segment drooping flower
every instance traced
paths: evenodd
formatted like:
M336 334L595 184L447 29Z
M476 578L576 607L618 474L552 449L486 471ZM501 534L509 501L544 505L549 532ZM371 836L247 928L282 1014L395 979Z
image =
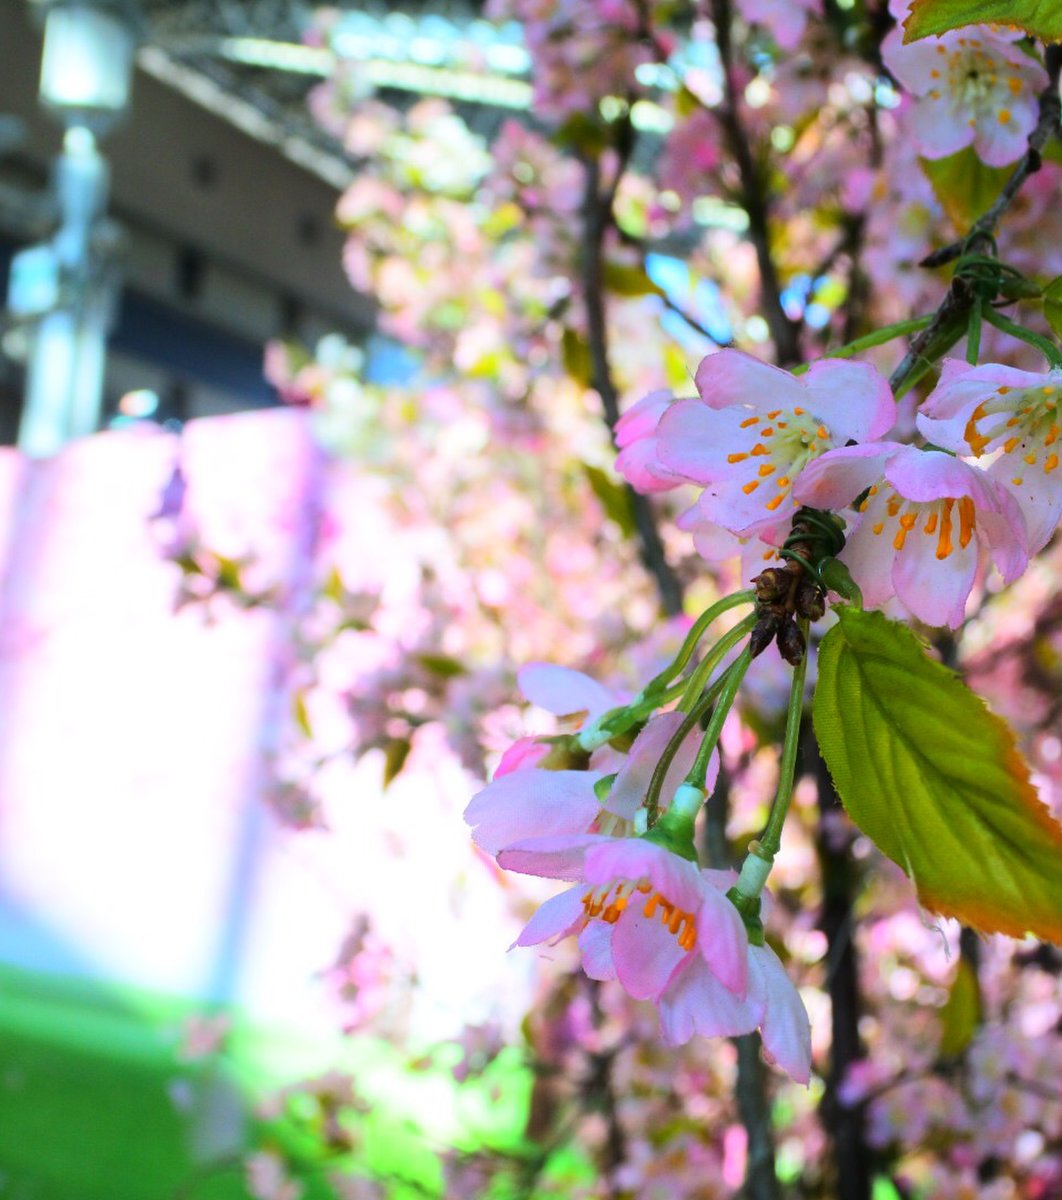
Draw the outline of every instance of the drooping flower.
M683 712L657 713L645 724L624 756L606 744L588 756L568 739L522 738L505 753L492 782L474 796L463 814L473 829L473 841L492 855L512 843L538 836L626 831L645 798L652 774L666 746L683 722ZM619 698L594 680L576 671L547 664L534 664L521 670L518 680L527 698L563 717L575 710L589 720L612 708ZM662 795L671 796L692 765L697 741L689 736L678 749L665 777ZM713 786L718 769L718 755L713 753L708 772L708 786ZM602 794L600 785L610 773L614 777Z
M893 29L882 43L882 57L889 70L916 99L909 116L910 129L919 152L930 160L945 157L972 145L978 156L989 166L1005 166L1021 157L1038 116L1038 93L1048 84L1045 70L1015 45L1013 34L979 25L904 44L901 29Z
M524 947L578 932L587 972L598 978L613 977L636 999L657 1000L679 972L700 958L727 990L743 998L748 985L747 936L741 917L724 892L692 862L647 838L618 838L589 834L583 836L529 839L501 851L497 859L504 868L537 875L578 881L578 886L553 898L540 908L515 943Z
M677 401L661 418L657 435L658 455L665 467L706 489L696 504L700 515L741 536L785 523L795 510L792 484L808 463L831 448L882 437L895 421L895 404L885 379L869 364L832 360L820 361L799 378L737 350L724 350L703 359L695 378L702 399Z
M1026 525L1015 499L983 472L947 453L884 442L876 444L838 448L808 467L797 485L798 500L818 508L841 509L865 494L859 505L859 516L839 557L847 564L869 607L878 607L894 594L914 616L930 625L958 627L964 619L966 601L972 588L982 547L993 558L1005 582L1011 582L1023 572L1028 561Z
M706 870L645 839L607 839L588 837L541 839L509 848L498 857L501 865L510 869L581 881L542 906L514 943L524 947L577 934L585 972L594 979L617 980L632 997L657 1003L663 1041L679 1046L694 1036L735 1036L760 1029L768 1056L800 1083L810 1078L810 1025L804 1005L772 949L750 945L742 921L725 893L735 880L735 872Z
M985 470L1015 496L1026 520L1030 556L1040 550L1052 536L1062 514L1062 477L1059 440L1062 435L1062 368L1041 375L993 363L972 368L959 360L947 361L937 386L923 405L918 417L918 427L927 439L962 456L978 457L996 455Z

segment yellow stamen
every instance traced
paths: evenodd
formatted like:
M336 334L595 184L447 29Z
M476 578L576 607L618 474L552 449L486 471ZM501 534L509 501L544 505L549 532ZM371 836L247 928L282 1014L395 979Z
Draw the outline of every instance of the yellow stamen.
M822 440L829 440L830 436L829 432L825 426L821 425L818 427L817 434L818 438Z
M782 475L776 482L777 486L781 489L785 489L790 485L791 481L790 477Z
M954 505L954 499L948 499L943 502L943 509L940 532L937 545L936 556L938 560L942 560L952 554L953 546L951 541L952 523L952 509Z
M761 436L766 438L767 437L773 436L775 430L771 427L766 427L761 430Z
M793 408L794 415L800 416L804 415L806 410L800 407Z
M936 531L938 520L938 514L934 511L928 516L923 528L925 535L931 535Z
M1012 478L1012 484L1016 486L1022 486L1023 482L1023 478L1019 476Z
M962 497L959 501L960 527L959 543L963 549L968 545L973 535L975 524L975 508L973 500L969 497Z
M1024 456L1024 461L1029 465L1035 465L1037 456L1035 452L1030 452Z
M766 446L759 442L757 442L753 447L750 453L753 456L764 456L770 453Z
M774 421L781 414L782 410L774 410L767 413L768 420Z
M1019 444L1021 440L1019 436L1014 436L1005 440L1003 447L1004 452L1008 454L1013 452L1013 451Z
M873 526L872 531L875 535L879 535L883 532L884 526L884 522L879 522Z
M1050 446L1057 441L1060 433L1060 426L1053 423L1044 439L1044 446Z

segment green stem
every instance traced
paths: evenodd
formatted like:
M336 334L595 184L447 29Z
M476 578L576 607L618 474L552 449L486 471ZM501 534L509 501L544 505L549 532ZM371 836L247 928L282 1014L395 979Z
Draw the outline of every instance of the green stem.
M886 326L835 349L827 351L824 358L847 358L866 350L903 336L920 331L931 323L932 315L925 315ZM795 375L801 374L808 370L811 364L805 363L793 368L791 373Z
M984 310L984 319L996 328L1037 348L1054 368L1062 367L1062 353L1049 339L1010 320L991 307Z
M755 614L750 614L720 639L708 653L689 678L682 698L677 706L684 711L690 711L691 706L695 705L712 672L728 651L753 629L757 619Z
M752 660L751 651L747 646L725 674L723 685L694 762L684 782L700 789L705 789L708 764L720 737L724 723L734 702L746 672Z
M983 302L980 295L976 295L973 302L969 316L967 342L967 361L969 365L976 366L978 362L981 337L981 329L983 310Z
M707 609L696 621L689 631L675 660L642 689L642 698L648 698L657 689L662 687L683 670L692 656L700 640L712 623L729 610L744 604L755 603L755 592L751 589L735 593L720 600Z
M652 828L658 817L659 803L664 781L678 750L716 698L722 689L730 669L729 667L704 693L685 718L665 747L655 767L647 790L645 804L648 828Z
M785 735L779 770L778 785L765 830L760 839L761 856L770 861L779 850L783 825L791 802L804 701L804 692L808 655L807 651L800 663L794 668L788 705ZM800 626L806 642L809 622L802 619Z

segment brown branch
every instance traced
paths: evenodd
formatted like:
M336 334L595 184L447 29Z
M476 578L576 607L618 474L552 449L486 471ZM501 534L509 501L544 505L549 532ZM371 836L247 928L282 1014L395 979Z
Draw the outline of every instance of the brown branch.
M791 365L800 361L799 326L785 313L781 300L781 285L770 244L770 217L766 180L753 158L750 136L741 118L740 99L735 79L733 46L731 36L732 11L730 0L711 0L710 9L723 72L723 102L713 111L721 123L729 152L737 165L740 183L739 200L749 219L748 235L756 255L761 284L761 306L774 344L779 365Z
M623 159L608 187L602 188L600 165L596 158L584 160L586 178L583 205L584 232L582 279L591 365L591 383L601 398L605 419L615 445L615 429L620 417L619 399L608 356L608 340L604 280L604 246L607 233L614 220L612 204L624 167ZM641 561L656 583L662 606L669 616L681 613L683 605L682 584L667 558L648 498L636 492L627 484L626 488L638 535Z

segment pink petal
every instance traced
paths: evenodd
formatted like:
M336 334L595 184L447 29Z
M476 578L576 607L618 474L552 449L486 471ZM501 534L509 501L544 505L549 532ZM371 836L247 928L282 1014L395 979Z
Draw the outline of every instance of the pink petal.
M672 490L682 485L686 481L678 477L660 461L656 436L635 442L619 452L615 462L616 469L639 493L648 494Z
M806 466L794 483L793 492L796 502L821 509L834 510L846 507L864 490L880 480L889 457L901 448L899 443L877 442L830 450Z
M644 396L622 415L615 426L616 445L621 450L633 442L649 437L655 432L661 418L675 400L673 393L666 389L661 389Z
M923 502L947 498L971 497L977 508L998 509L999 503L993 484L983 472L949 454L939 451L925 451L909 446L903 448L888 460L884 473L886 480L906 499Z
M694 864L643 838L602 838L587 854L584 878L595 885L620 880L635 881L647 877L654 888L670 903L694 915L700 908L704 885Z
M720 892L708 888L697 916L697 945L704 960L725 987L740 997L745 997L748 985L748 937L743 921L735 906Z
M957 628L964 620L966 603L975 580L978 560L978 543L974 539L964 549L955 541L952 552L944 559L936 559L937 539L925 536L917 528L906 539L902 551L896 554L892 570L892 579L896 594L914 616L930 625Z
M605 805L607 810L630 821L644 799L654 770L666 746L686 717L682 712L669 712L655 715L640 733L631 747L627 760L618 774ZM697 752L697 739L691 735L685 739L678 751L665 778L661 797L665 805L691 768ZM714 755L710 770L709 789L713 786L718 770L718 758Z
M613 961L611 944L613 927L603 921L591 920L579 935L578 942L582 956L583 969L591 979L606 981L616 979L616 969Z
M714 409L697 400L684 400L672 407L661 421L657 437L657 452L659 460L666 468L688 480L702 484L722 479L729 480L734 476L734 466L728 462L729 454L748 451L747 439L742 436L740 421L744 415L743 409Z
M892 568L894 553L891 541L883 536L873 534L873 523L876 519L876 515L869 510L866 515L858 519L848 530L845 548L838 557L847 565L853 578L862 591L864 602L868 608L879 608L893 595Z
M720 409L732 406L748 406L752 412L765 412L776 408L789 409L807 407L805 389L789 372L763 362L741 351L725 348L704 358L697 369L695 380L699 393L710 408Z
M464 812L465 821L473 828L473 841L489 853L496 854L504 846L531 837L585 833L600 811L600 805L593 788L600 776L596 771L573 771L521 770L496 779L473 797Z
M734 1036L750 1032L758 1027L764 1011L764 1003L762 997L739 998L718 979L702 960L695 956L678 972L658 1001L662 1039L669 1045L683 1044L695 1035L711 1037Z
M497 854L497 861L503 869L550 878L580 880L584 879L584 864L587 851L602 842L610 840L594 834L585 834L577 836L532 837L506 847Z
M551 749L550 745L534 737L523 737L511 745L504 753L494 774L495 780L516 772L533 768L544 758L548 756Z
M657 914L652 917L644 916L644 905L633 901L623 912L613 927L612 952L617 978L625 990L635 999L654 1000L662 993L677 968L691 954L680 946L677 937L671 934Z
M939 39L924 39L904 46L902 31L898 27L891 30L881 43L881 55L886 66L903 87L917 96L933 87L935 82L931 75L932 71L939 68L940 61L945 57L936 50L941 43Z
M615 705L617 701L611 692L589 676L569 668L549 663L530 663L518 671L518 684L525 697L532 703L558 716L586 712L590 720Z
M586 888L579 886L567 890L548 900L537 910L511 947L536 945L546 941L556 940L570 934L585 916L583 901Z
M916 102L907 117L911 135L920 153L926 158L935 159L949 156L972 144L975 137L975 128L970 126L966 113L954 104L951 97L945 93L938 98L925 97Z
M1023 464L1020 476L1016 474L1008 455L1003 455L987 468L987 473L1013 496L1025 521L1029 556L1038 553L1052 537L1062 517L1062 479L1044 473L1040 464L1031 468ZM1012 524L1003 516L993 521L992 516L978 516L979 524L983 524L990 546L999 547L994 557L1005 579L1013 571L1017 563L1000 561L1000 552L1006 554L1009 542L1013 551L1013 536L1009 532ZM1012 481L1019 477L1023 482L1018 486ZM1014 575L1021 573L1022 565Z
M865 363L826 359L813 363L806 376L807 408L828 427L835 445L842 446L849 440L860 442L880 438L892 428L896 419L896 405L887 381L871 364Z
M767 946L751 946L749 952L750 974L755 980L756 993L764 997L765 1009L761 1030L764 1048L770 1057L798 1083L807 1084L810 1079L811 1057L811 1037L810 1022L804 1004L776 954Z

